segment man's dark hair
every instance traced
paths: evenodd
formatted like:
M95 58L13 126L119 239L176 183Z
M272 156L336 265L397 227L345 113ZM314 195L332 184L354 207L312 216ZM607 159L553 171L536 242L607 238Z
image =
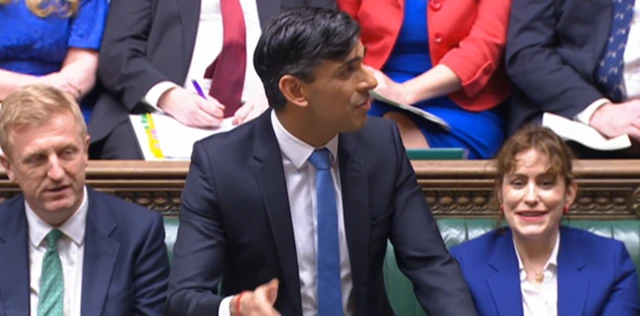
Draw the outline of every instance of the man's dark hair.
M336 10L320 8L297 8L282 12L273 18L262 34L256 47L254 55L254 66L256 71L263 83L270 106L275 109L280 109L284 107L286 101L279 88L279 82L282 76L289 74L306 82L314 81L313 71L321 62L326 60L337 61L344 60L356 45L360 35L360 27L348 14Z

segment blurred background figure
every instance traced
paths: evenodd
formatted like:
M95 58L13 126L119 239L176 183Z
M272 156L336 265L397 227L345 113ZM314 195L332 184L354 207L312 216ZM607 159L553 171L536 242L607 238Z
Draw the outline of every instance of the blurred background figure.
M506 67L515 87L512 101L509 130L511 134L526 123L541 124L543 113L548 112L591 126L606 138L614 138L627 133L636 146L640 143L640 55L640 1L628 0L611 0L593 1L571 0L513 0L506 52ZM581 158L608 158L628 156L638 157L640 152L638 148L615 153L591 150L584 146L575 146L576 152Z
M88 98L84 98L94 88L98 59L98 52L102 38L108 6L107 0L62 0L58 1L40 0L0 0L0 104L5 97L23 86L37 83L51 85L71 95L80 102L84 118L88 122L93 104Z
M143 153L129 118L129 114L152 113L162 113L170 116L181 124L192 127L208 129L219 127L225 118L232 119L236 125L249 121L265 111L268 106L263 86L253 67L253 51L264 26L272 17L283 9L302 6L320 6L336 7L335 0L210 0L176 1L142 0L112 0L99 65L99 78L105 89L98 99L94 116L99 119L89 123L89 131L92 137L91 157L105 159L144 159ZM196 86L201 86L200 92Z
M338 0L339 8L345 11L362 25L362 41L368 50L365 63L370 66L379 83L376 91L386 97L399 102L416 106L440 117L452 127L450 132L435 124L412 114L397 111L383 103L375 102L368 114L390 118L398 123L406 148L442 148L451 147L468 149L470 159L490 159L498 150L504 139L504 123L498 107L509 97L510 91L502 63L511 0L461 0L457 1L427 0Z

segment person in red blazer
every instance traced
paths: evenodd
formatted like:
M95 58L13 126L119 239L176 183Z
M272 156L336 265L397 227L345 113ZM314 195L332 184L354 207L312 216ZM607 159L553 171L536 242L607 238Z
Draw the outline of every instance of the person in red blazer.
M380 83L375 92L400 102L413 105L441 117L451 126L450 132L418 116L394 110L386 104L375 102L368 114L389 118L397 122L401 130L403 142L407 148L442 147L468 148L470 159L480 159L491 158L498 150L504 138L504 122L497 108L510 96L510 86L502 64L511 0L338 0L339 8L353 17L362 27L361 40L368 50L364 60Z

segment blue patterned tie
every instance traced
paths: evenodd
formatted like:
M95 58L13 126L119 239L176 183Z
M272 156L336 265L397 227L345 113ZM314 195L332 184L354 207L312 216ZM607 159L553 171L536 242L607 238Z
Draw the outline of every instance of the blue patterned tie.
M598 66L597 75L597 81L606 96L613 102L619 102L623 101L624 95L623 75L624 65L624 54L633 15L634 4L635 0L613 0L613 15L610 35L608 39L605 51Z
M38 316L63 316L64 283L62 267L57 248L57 242L63 234L58 230L54 228L47 236L48 247L43 258L42 265L42 269L40 279L40 287L38 305Z
M308 161L317 169L317 273L318 277L317 284L317 290L318 316L338 316L342 315L342 302L340 272L340 261L337 205L334 186L331 173L330 152L326 148L314 151Z

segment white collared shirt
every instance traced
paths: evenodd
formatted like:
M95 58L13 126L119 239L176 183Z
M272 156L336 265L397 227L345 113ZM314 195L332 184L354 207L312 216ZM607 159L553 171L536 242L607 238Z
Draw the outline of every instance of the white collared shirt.
M636 1L633 11L633 16L629 32L627 43L624 54L624 65L623 80L628 99L636 98L640 98L640 1Z
M83 200L79 208L67 221L57 228L62 232L63 236L59 239L57 247L62 266L64 278L64 291L63 316L81 316L82 277L84 253L84 241L88 203L87 190L85 186ZM29 243L30 292L30 315L38 315L39 287L43 258L48 247L46 236L55 228L40 219L25 201L25 208L28 225Z
M557 300L558 296L557 289L557 261L560 239L559 232L556 243L550 257L544 267L544 278L539 291L536 285L529 281L520 256L514 242L514 246L518 260L524 316L557 316Z
M316 148L305 143L289 133L280 123L273 110L271 116L272 126L280 148L290 207L299 273L302 310L302 316L317 316L317 232L316 169L307 161ZM324 146L331 152L332 167L331 172L334 184L337 203L342 297L344 316L352 316L355 309L352 292L353 286L350 261L345 233L342 198L338 158L338 137L336 136ZM229 315L229 304L232 297L227 297L222 301L219 311L219 315Z
M202 88L204 93L207 94L211 85L211 79L204 79L205 71L221 52L223 44L223 25L221 7L221 0L202 0L198 26L191 62L184 83L161 82L153 86L146 94L143 101L158 111L158 101L164 92L179 85L189 91L196 92L191 80L196 80ZM262 83L253 66L253 57L256 46L262 32L256 2L265 0L239 0L243 13L246 29L246 64L244 85L241 100L245 101L265 95Z

